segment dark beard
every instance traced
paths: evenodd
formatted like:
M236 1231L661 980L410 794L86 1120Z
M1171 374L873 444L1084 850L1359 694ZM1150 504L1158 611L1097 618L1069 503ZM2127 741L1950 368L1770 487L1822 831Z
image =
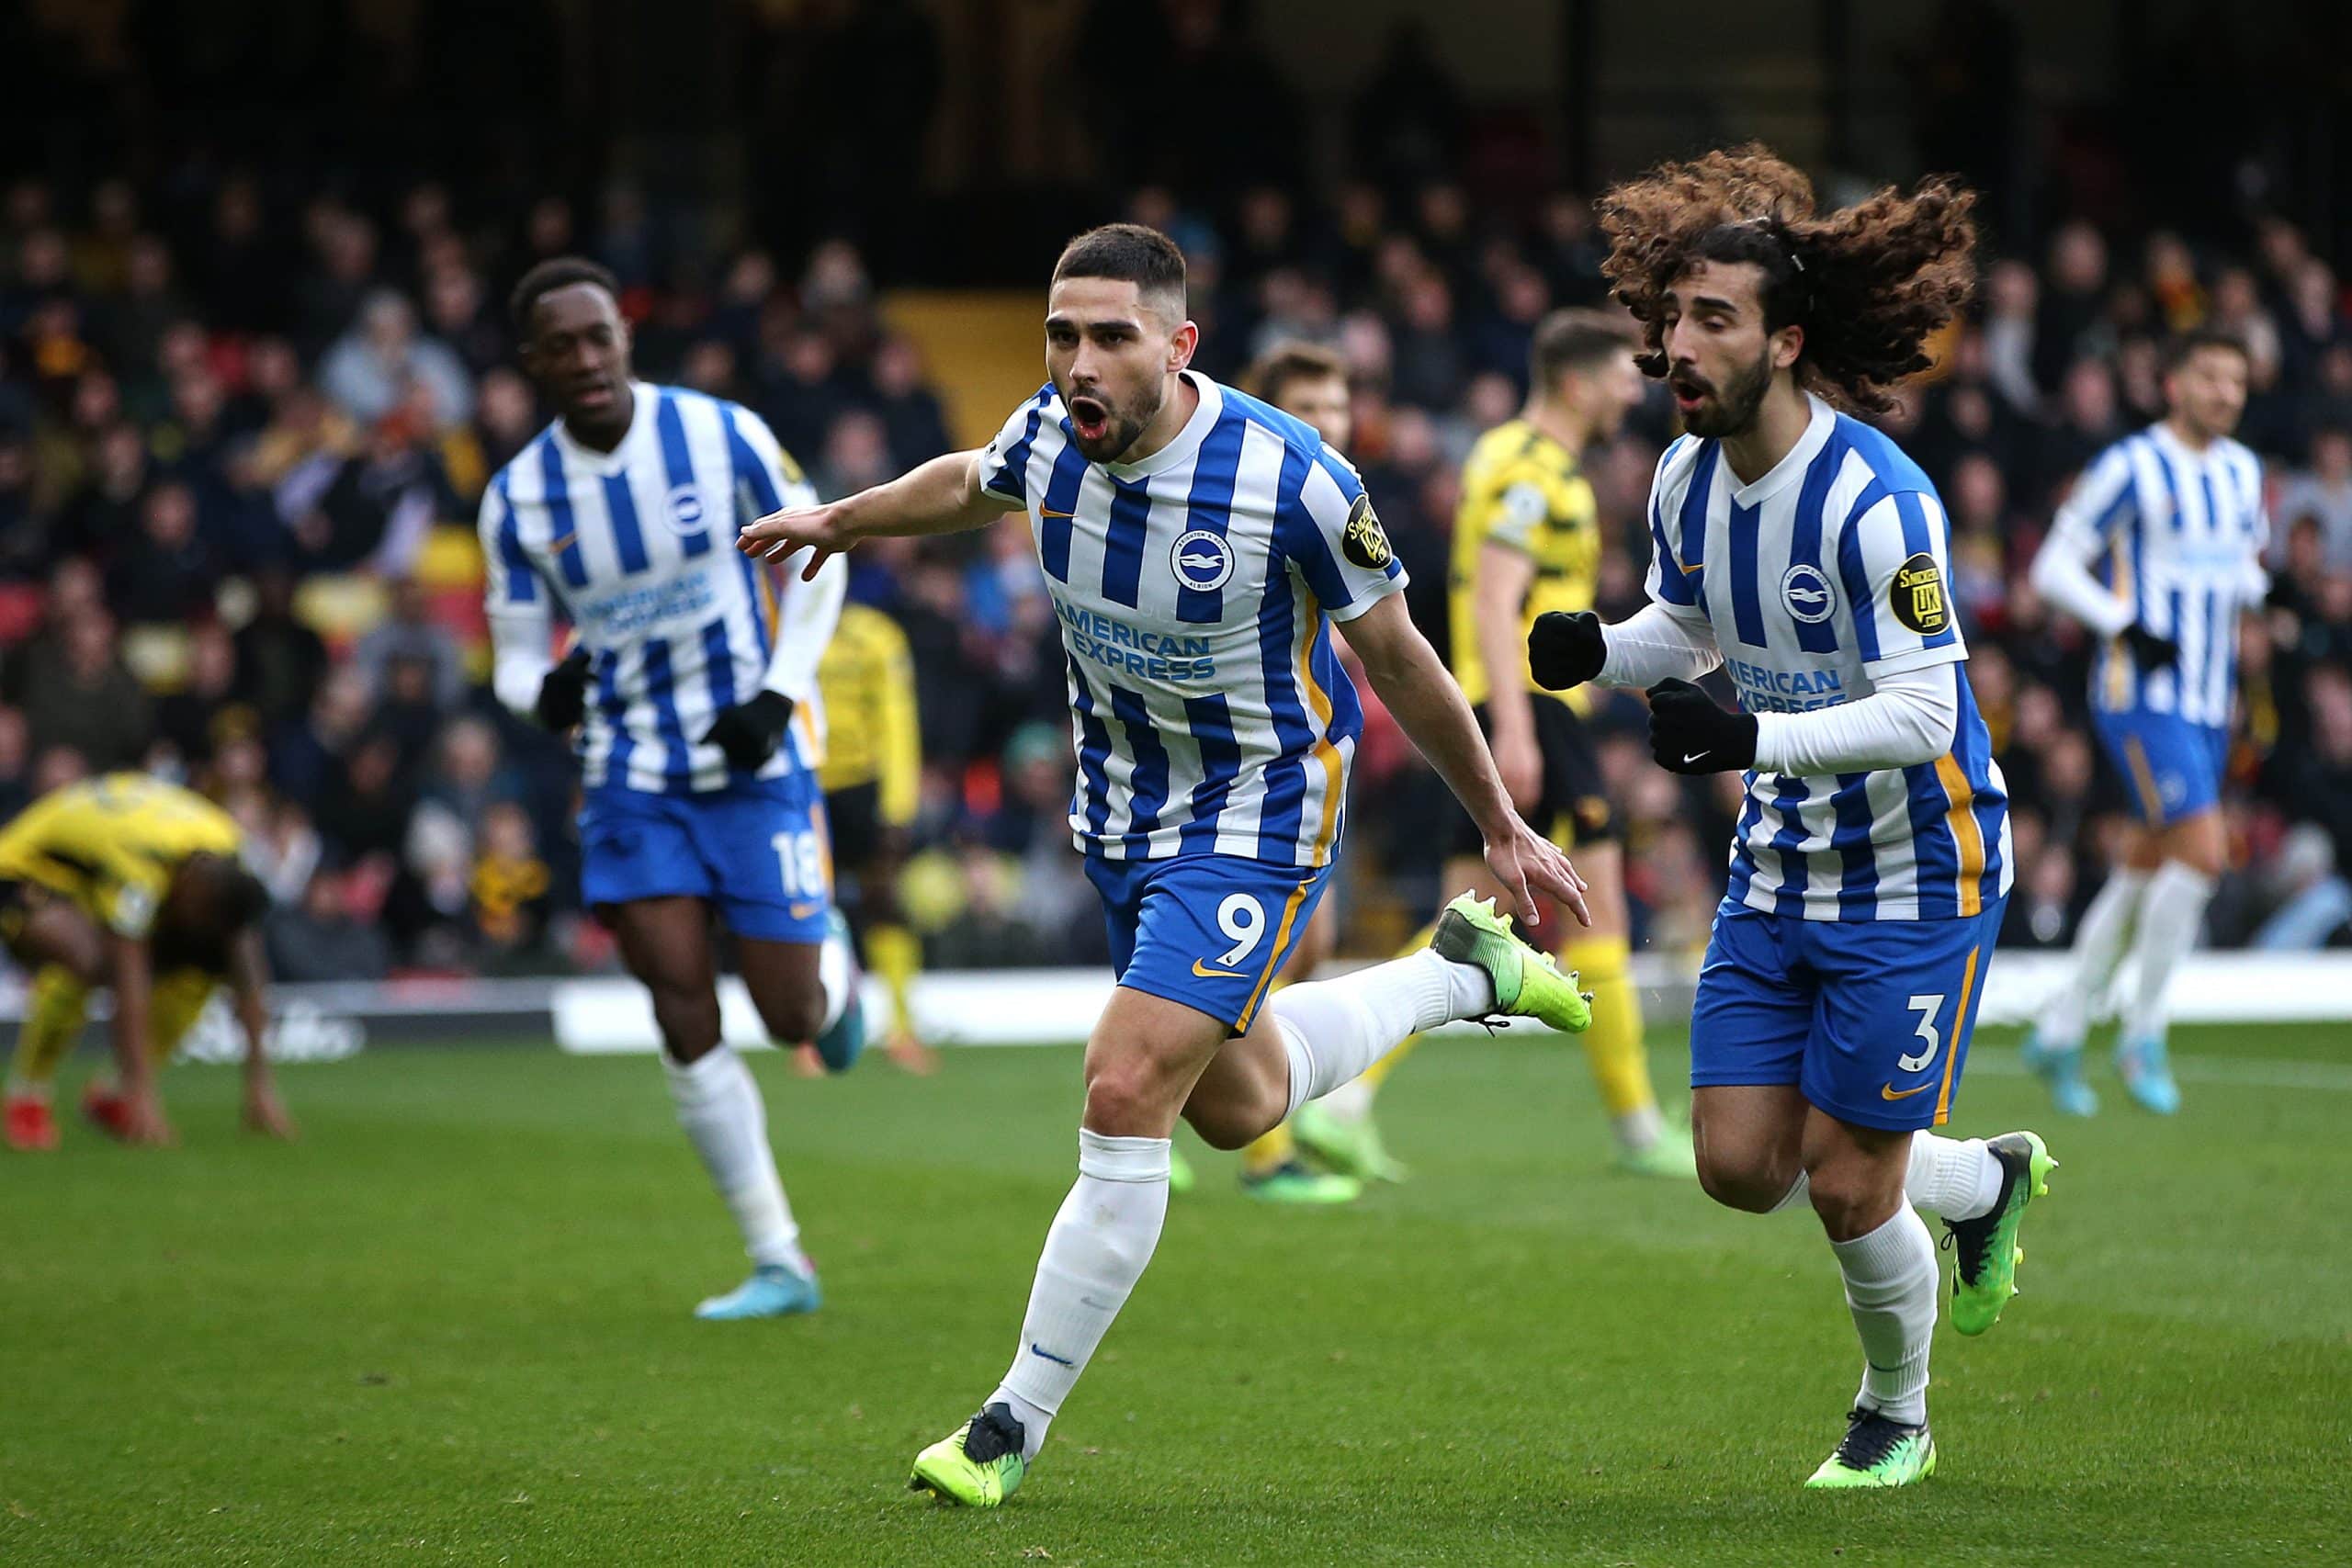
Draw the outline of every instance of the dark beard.
M1736 436L1753 425L1771 381L1772 370L1769 351L1726 385L1717 389L1711 412L1703 412L1687 422L1690 434L1706 439Z
M1110 406L1102 398L1093 400L1104 403L1106 416L1104 435L1091 444L1072 431L1072 442L1089 461L1098 463L1114 462L1139 441L1146 428L1159 412L1161 401L1155 388L1142 395L1149 403L1128 411ZM1066 407L1070 394L1062 392Z

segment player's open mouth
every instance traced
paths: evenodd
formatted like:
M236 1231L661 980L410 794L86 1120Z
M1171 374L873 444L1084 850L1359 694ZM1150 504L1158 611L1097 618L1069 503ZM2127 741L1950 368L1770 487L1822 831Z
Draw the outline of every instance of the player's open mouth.
M1687 415L1703 404L1709 394L1708 389L1702 384L1669 378L1668 386L1679 411Z
M1080 397L1069 400L1069 408L1074 432L1083 441L1097 441L1108 433L1108 411L1099 400L1091 398Z
M602 409L611 407L616 400L616 390L609 381L596 381L573 389L572 400L575 405L584 409Z

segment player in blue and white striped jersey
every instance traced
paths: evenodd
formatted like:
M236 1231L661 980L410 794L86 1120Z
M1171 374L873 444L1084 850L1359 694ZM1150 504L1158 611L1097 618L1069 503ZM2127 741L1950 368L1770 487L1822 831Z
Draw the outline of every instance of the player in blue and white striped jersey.
M1949 600L1949 526L1932 483L1890 439L1835 407L1884 408L1886 388L1928 364L1919 344L1960 309L1970 292L1971 197L1940 180L1817 220L1804 176L1758 147L1665 166L1603 197L1609 276L1644 329L1643 369L1668 381L1689 433L1662 457L1651 492L1649 604L1610 627L1588 612L1541 616L1530 635L1531 673L1555 690L1586 682L1649 687L1654 756L1679 773L1745 770L1745 800L1691 1019L1692 1115L1702 1182L1717 1201L1761 1213L1809 1195L1837 1256L1866 1364L1845 1438L1808 1486L1901 1486L1933 1472L1925 1397L1938 1287L1936 1247L1911 1204L1940 1213L1955 1235L1954 1325L1971 1335L1989 1328L2011 1292L2016 1225L2048 1162L2032 1134L1964 1142L1934 1135L1951 1109L2011 876L2005 791L1962 668L1967 653ZM1729 713L1690 682L1721 665L1739 704Z
M2086 913L2076 939L2076 971L2041 1016L2026 1056L2050 1084L2060 1110L2087 1116L2098 1103L2080 1069L2086 1021L2131 949L2138 965L2123 1008L2117 1062L2132 1096L2147 1110L2170 1114L2180 1103L2166 1054L2165 996L2176 968L2193 946L2227 853L2218 795L2227 755L2240 619L2261 604L2269 586L2261 558L2269 536L2259 458L2231 436L2245 404L2250 359L2239 340L2211 330L2183 336L2165 357L2166 418L2108 448L2086 470L2060 511L2034 566L2032 581L2046 599L2103 637L2089 688L2094 729L2141 818L2113 874Z
M581 823L583 900L615 931L627 966L650 990L677 1113L741 1228L754 1271L740 1289L701 1303L702 1317L775 1316L814 1309L820 1294L766 1139L764 1107L747 1067L721 1040L709 925L713 912L734 933L745 986L772 1035L782 1043L815 1040L831 1066L847 1066L864 1036L846 931L833 907L816 775L823 733L815 668L840 613L843 569L781 582L730 547L751 517L814 498L797 469L750 411L701 394L634 381L613 278L592 263L557 259L534 268L518 284L512 305L525 365L560 415L492 479L480 514L497 695L559 733L578 729L584 788ZM574 644L560 660L551 656L557 620L570 623Z
M1340 843L1346 780L1362 715L1331 646L1337 618L1378 694L1469 808L1499 885L1532 922L1539 889L1584 916L1580 886L1564 857L1514 813L1464 698L1404 612L1401 571L1353 470L1301 421L1188 369L1199 330L1185 316L1183 256L1165 234L1115 224L1074 239L1057 262L1046 320L1047 385L1025 400L986 449L950 455L838 503L763 519L747 532L745 548L841 550L869 536L942 534L1025 512L1062 629L1080 769L1070 829L1104 904L1119 985L1088 1045L1079 1180L1049 1231L1012 1367L970 1423L918 1457L913 1483L960 1503L994 1506L1019 1485L1054 1416L1148 1261L1165 1217L1172 1125L1181 1112L1216 1146L1238 1148L1349 1080L1409 1033L1444 1021L1503 1010L1581 1029L1590 1013L1573 984L1490 911L1457 899L1429 950L1338 980L1295 985L1266 1002L1271 983L1320 897Z

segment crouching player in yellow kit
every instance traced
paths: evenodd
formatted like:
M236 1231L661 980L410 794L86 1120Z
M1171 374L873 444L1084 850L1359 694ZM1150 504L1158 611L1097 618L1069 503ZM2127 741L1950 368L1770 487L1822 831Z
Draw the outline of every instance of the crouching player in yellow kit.
M232 818L198 795L145 775L126 772L73 784L40 799L0 831L0 939L32 976L31 992L6 1089L6 1128L9 1145L22 1150L53 1149L58 1140L50 1091L58 1066L81 1033L90 990L104 986L113 993L112 1037L119 1077L112 1087L95 1082L83 1100L85 1112L99 1128L130 1144L154 1145L173 1141L156 1084L156 1072L193 1025L218 985L230 985L248 1044L243 1120L250 1130L286 1140L296 1131L275 1092L264 1050L266 969L259 926L269 895L238 859L243 833Z
M936 1064L912 1024L911 984L921 964L921 941L907 925L899 905L896 882L908 852L910 829L921 802L921 738L911 655L904 633L889 615L869 605L844 604L836 629L819 663L818 677L828 721L827 747L819 774L837 877L855 883L854 931L867 969L882 977L890 997L892 1023L885 1047L894 1063L910 1073L929 1074Z
M1583 692L1547 693L1529 678L1524 638L1540 614L1591 609L1603 547L1596 498L1578 464L1585 445L1611 438L1642 393L1629 323L1609 312L1562 310L1539 322L1531 349L1529 400L1521 415L1483 434L1464 467L1450 576L1451 669L1483 722L1504 784L1527 819L1574 855L1589 883L1592 926L1573 931L1558 956L1594 997L1592 1027L1581 1039L1616 1137L1619 1165L1636 1173L1694 1179L1697 1170L1689 1131L1661 1118L1645 1053L1639 996L1632 983L1623 852L1590 738L1581 719L1590 704ZM1306 1108L1296 1128L1297 1140L1338 1169L1396 1180L1402 1170L1386 1154L1370 1113L1374 1094L1416 1042L1410 1038L1345 1089ZM1474 829L1463 818L1440 885L1490 892Z

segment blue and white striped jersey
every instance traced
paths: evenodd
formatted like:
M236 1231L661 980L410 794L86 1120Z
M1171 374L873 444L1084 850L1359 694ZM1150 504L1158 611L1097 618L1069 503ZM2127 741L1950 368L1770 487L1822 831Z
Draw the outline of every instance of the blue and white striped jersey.
M1406 581L1353 469L1300 420L1188 370L1200 405L1170 445L1136 464L1091 464L1072 443L1063 404L1049 383L1014 414L982 456L982 484L994 496L1026 508L1064 641L1080 773L1069 819L1080 849L1114 861L1213 852L1303 867L1328 863L1341 834L1346 777L1363 719L1357 697L1335 654L1329 622L1357 615Z
M794 723L762 778L814 769L821 759L822 713L814 671L838 615L847 569L835 559L813 584L799 581L797 561L758 565L733 547L743 525L785 505L812 504L817 497L761 420L742 407L684 389L633 383L634 416L627 437L609 454L581 446L557 421L501 469L485 491L479 525L487 568L486 607L500 659L524 658L524 679L503 698L526 708L537 683L528 660L545 658L556 619L567 619L592 657L593 682L579 742L585 785L679 795L724 788L731 772L719 748L702 742L717 714L767 687L795 699Z
M1949 524L1930 480L1886 435L1813 398L1809 428L1782 460L1753 484L1738 483L1715 440L1683 436L1663 454L1654 482L1649 513L1655 552L1647 585L1652 600L1716 645L1745 711L1797 712L1865 698L1876 678L1966 660L1949 593ZM1813 778L1749 771L1732 854L1728 898L1760 910L1830 921L1968 918L2009 889L2012 869L2005 787L1964 672L1954 668L1959 709L1952 749L1931 763Z
M2053 521L2052 544L2086 563L2132 622L2178 644L2178 665L2141 673L2120 638L2106 639L2093 671L2090 701L2101 711L2168 713L2201 726L2226 726L2233 699L2239 616L2260 604L2269 586L2260 560L2269 536L2259 457L2237 441L2222 437L2197 452L2161 422L2109 446L2085 472Z

